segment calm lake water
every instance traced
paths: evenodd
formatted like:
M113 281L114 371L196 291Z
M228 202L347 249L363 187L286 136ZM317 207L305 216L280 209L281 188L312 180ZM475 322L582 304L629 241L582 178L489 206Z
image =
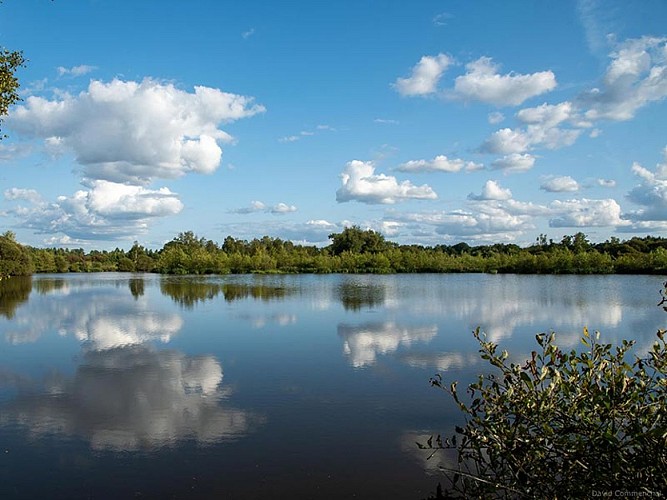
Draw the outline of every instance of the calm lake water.
M478 325L519 360L530 356L536 332L556 330L559 346L576 348L583 326L601 331L604 340L636 339L638 352L650 347L657 329L665 326L667 315L657 305L663 277L636 276L388 275L166 277L152 274L68 274L13 278L0 283L0 498L336 498L421 499L436 491L438 457L428 462L414 443L438 432L449 434L460 417L445 395L429 386L429 378L437 372L464 383L486 368L479 360L471 331Z

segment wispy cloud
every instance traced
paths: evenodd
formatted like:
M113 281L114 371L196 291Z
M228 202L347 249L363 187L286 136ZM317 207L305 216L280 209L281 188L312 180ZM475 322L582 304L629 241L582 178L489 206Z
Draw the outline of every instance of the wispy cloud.
M613 29L610 17L610 5L606 4L603 6L599 0L577 0L576 8L579 21L583 27L588 47L593 54L602 56L607 51L611 37L611 33Z
M469 172L483 169L484 165L470 161L466 161L459 158L451 159L444 155L439 155L431 160L411 160L400 165L397 170L405 172L457 172L464 170Z
M446 12L442 12L434 16L432 20L433 24L437 26L446 26L450 20L454 17L452 14Z
M329 125L321 124L316 126L314 130L303 130L296 134L284 136L279 138L277 142L286 143L290 143L298 141L305 137L309 137L317 135L318 132L322 132L327 131L335 132L337 130Z
M95 66L87 65L79 65L68 68L61 66L57 68L58 75L61 77L66 76L78 77L92 72L99 68Z
M387 119L378 118L374 119L374 123L396 125L400 123L398 120L391 119Z
M11 161L27 155L31 153L32 147L28 144L22 144L0 144L0 162Z
M293 205L289 205L282 202L275 204L277 205L270 206L260 201L251 201L249 206L232 210L231 213L246 215L256 213L270 213L276 215L283 215L289 213L297 212L297 207Z
M505 119L505 116L500 112L497 111L489 113L489 114L487 118L489 123L492 124L497 124L501 122Z

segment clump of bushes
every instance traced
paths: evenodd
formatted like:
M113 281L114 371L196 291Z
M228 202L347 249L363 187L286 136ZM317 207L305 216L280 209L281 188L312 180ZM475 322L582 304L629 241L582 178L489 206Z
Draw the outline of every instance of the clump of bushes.
M439 374L430 383L449 394L465 416L465 426L456 428L456 435L449 440L435 435L425 444L417 443L421 448L454 449L459 463L452 467L440 466L449 481L446 488L450 497L481 498L578 498L609 495L619 491L638 496L658 496L667 490L667 352L664 330L658 331L656 341L646 355L628 360L634 341L624 341L617 347L600 342L599 332L591 333L584 327L582 341L585 349L566 352L557 347L555 333L536 335L538 348L523 365L509 362L509 355L478 330L473 333L480 345L480 355L494 368L491 373L481 376L466 388L469 398L460 394L456 382L447 385Z

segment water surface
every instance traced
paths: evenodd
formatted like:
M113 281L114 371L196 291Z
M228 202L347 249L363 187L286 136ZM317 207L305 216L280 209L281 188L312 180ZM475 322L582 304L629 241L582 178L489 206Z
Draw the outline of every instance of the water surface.
M414 443L436 432L450 433L460 417L445 395L428 386L431 375L443 371L447 380L467 381L484 369L470 332L478 326L521 361L534 347L534 333L555 329L560 346L576 347L583 326L600 331L608 341L636 338L638 351L646 350L667 318L657 305L662 278L643 276L390 275L167 277L152 274L48 274L0 281L0 498L343 498L422 499L436 490L438 457L428 462Z

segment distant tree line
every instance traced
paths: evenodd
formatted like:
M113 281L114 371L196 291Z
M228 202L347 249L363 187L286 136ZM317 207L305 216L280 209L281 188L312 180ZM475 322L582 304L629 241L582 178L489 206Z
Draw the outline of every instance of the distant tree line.
M533 245L523 247L513 244L499 244L471 246L463 242L453 245L401 245L388 241L378 232L354 226L330 235L331 244L323 248L299 244L267 236L249 241L227 236L222 244L197 236L191 231L181 233L158 250L150 250L135 242L129 250L117 249L110 251L56 248L36 248L19 244L11 231L0 235L0 276L27 275L34 273L93 272L119 271L124 272L154 272L167 274L292 273L458 273L467 272L545 274L600 274L617 273L640 274L667 274L667 239L653 236L637 237L622 241L614 236L602 243L591 243L583 232L564 236L558 243L541 234Z

